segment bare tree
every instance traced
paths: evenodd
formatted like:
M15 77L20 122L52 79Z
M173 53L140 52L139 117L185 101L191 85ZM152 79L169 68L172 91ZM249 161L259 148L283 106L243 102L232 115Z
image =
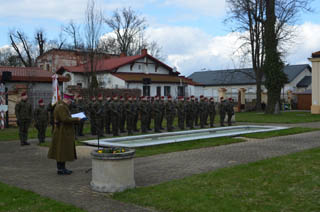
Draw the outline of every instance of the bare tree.
M264 40L266 16L266 4L267 0L227 0L228 10L228 17L225 21L231 24L233 31L241 32L244 34L239 38L243 41L243 45L239 48L242 52L242 56L251 58L252 67L255 75L257 90L256 96L257 100L257 110L261 109L261 90L264 73L262 68L265 60L265 45ZM311 1L305 0L275 0L275 16L276 14L275 33L276 37L279 43L279 49L286 43L291 42L294 37L294 29L291 25L297 22L299 12L304 11L310 11L309 5ZM286 49L282 49L283 52Z
M42 29L38 29L35 34L35 40L37 44L39 53L39 56L43 55L44 51L45 53L45 47L47 46L45 46L47 41L44 34L44 30Z
M88 69L89 73L88 82L90 86L91 96L93 91L98 85L96 74L96 67L98 63L99 59L99 54L97 54L99 49L99 43L101 35L101 32L103 20L102 12L101 10L96 8L95 1L96 0L88 0L87 4L87 8L85 14L85 26L84 30L86 41L86 47L88 51L89 60L88 65L89 65Z
M84 46L83 42L81 38L81 26L77 24L72 20L71 20L67 26L63 26L62 30L72 39L73 46L72 48L76 49L80 49L84 48Z
M112 17L108 18L105 19L105 23L109 26L116 36L116 40L118 44L120 51L129 55L132 53L134 43L139 35L145 30L147 26L146 24L146 20L144 17L140 17L135 11L130 8L122 8L124 9L114 11Z
M11 45L17 54L21 61L25 67L29 67L33 66L34 58L33 60L32 53L32 45L25 33L19 30L15 31L14 32L13 30L9 32L9 36L11 43Z

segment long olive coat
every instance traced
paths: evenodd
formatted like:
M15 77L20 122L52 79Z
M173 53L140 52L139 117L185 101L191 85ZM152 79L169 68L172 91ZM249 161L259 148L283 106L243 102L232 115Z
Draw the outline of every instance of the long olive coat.
M57 160L59 162L72 161L77 159L75 145L75 136L74 123L78 122L78 118L72 118L67 103L61 102L57 104L54 110L54 116L55 128L53 133L52 142L48 154L48 158Z

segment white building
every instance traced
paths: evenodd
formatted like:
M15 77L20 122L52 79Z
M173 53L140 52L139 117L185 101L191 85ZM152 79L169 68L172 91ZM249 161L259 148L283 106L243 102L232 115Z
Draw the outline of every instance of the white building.
M97 78L100 87L105 88L116 88L139 89L141 90L144 96L167 96L171 95L172 97L183 96L189 96L193 95L197 96L202 93L202 86L183 76L179 76L179 72L162 62L148 54L146 49L143 49L140 55L132 56L126 56L123 54L118 58L103 59L94 64ZM63 90L70 86L78 85L84 88L88 87L89 62L81 65L69 67L62 67L56 72L68 77L70 81L64 83Z
M188 77L189 78L198 83L203 85L203 96L214 96L217 101L221 95L222 91L227 97L231 97L237 101L239 92L240 91L245 93L245 98L247 102L251 102L252 100L256 99L256 84L253 69L246 69L222 70L209 71L205 71L195 72ZM288 81L282 90L282 94L281 98L285 99L288 97L288 93L303 91L307 90L311 88L311 69L310 65L306 64L300 65L289 65L284 67L284 73L287 75ZM267 90L263 85L262 87L262 101L267 102L266 98L267 96L266 94Z

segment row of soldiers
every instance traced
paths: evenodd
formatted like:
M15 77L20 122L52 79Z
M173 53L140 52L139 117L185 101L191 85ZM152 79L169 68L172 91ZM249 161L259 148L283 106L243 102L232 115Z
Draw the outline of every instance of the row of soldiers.
M126 98L115 96L112 97L108 96L104 99L101 93L97 97L93 96L90 101L86 101L81 95L77 96L75 101L70 106L71 113L85 112L90 121L91 131L92 135L104 136L104 133L116 136L127 131L129 136L138 131L138 120L141 119L141 133L147 133L151 128L152 118L154 121L154 132L160 133L163 128L164 119L166 119L166 127L168 132L174 131L173 122L176 116L178 119L178 126L181 131L186 128L193 129L196 125L203 129L207 124L214 128L214 122L216 114L216 109L218 109L220 117L220 125L224 127L224 121L227 113L228 117L228 125L231 125L231 119L234 113L233 108L234 104L230 97L227 102L222 96L219 103L215 103L214 98L206 98L200 95L200 101L193 96L187 98L179 97L177 101L173 101L171 96L167 96L167 101L164 100L164 97L156 96L152 98L144 96L138 98L130 96ZM79 124L75 126L77 135L82 137L83 133L84 119ZM209 124L207 122L209 118Z

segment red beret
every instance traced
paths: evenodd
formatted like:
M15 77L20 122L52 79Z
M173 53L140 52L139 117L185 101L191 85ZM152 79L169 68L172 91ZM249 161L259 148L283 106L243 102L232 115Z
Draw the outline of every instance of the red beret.
M200 94L200 98L203 98L205 96L201 95Z
M70 93L64 93L63 98L68 99L73 99L74 97L74 95Z
M117 97L117 95L113 95L113 98Z
M123 99L123 96L120 96L119 99Z
M173 97L169 96L166 98L170 99Z
M161 96L161 99L164 99L164 96Z
M43 99L41 99L37 102L40 104L43 103Z
M229 98L230 102L232 99L233 98Z
M212 98L211 96L210 100L214 100L213 96Z
M189 96L188 98L187 96L187 100L190 100Z
M25 92L21 93L21 96L26 96L27 94L28 93Z
M191 98L195 98L194 94L193 96L192 94Z
M98 93L98 98L102 97L102 96L101 92L99 95Z

